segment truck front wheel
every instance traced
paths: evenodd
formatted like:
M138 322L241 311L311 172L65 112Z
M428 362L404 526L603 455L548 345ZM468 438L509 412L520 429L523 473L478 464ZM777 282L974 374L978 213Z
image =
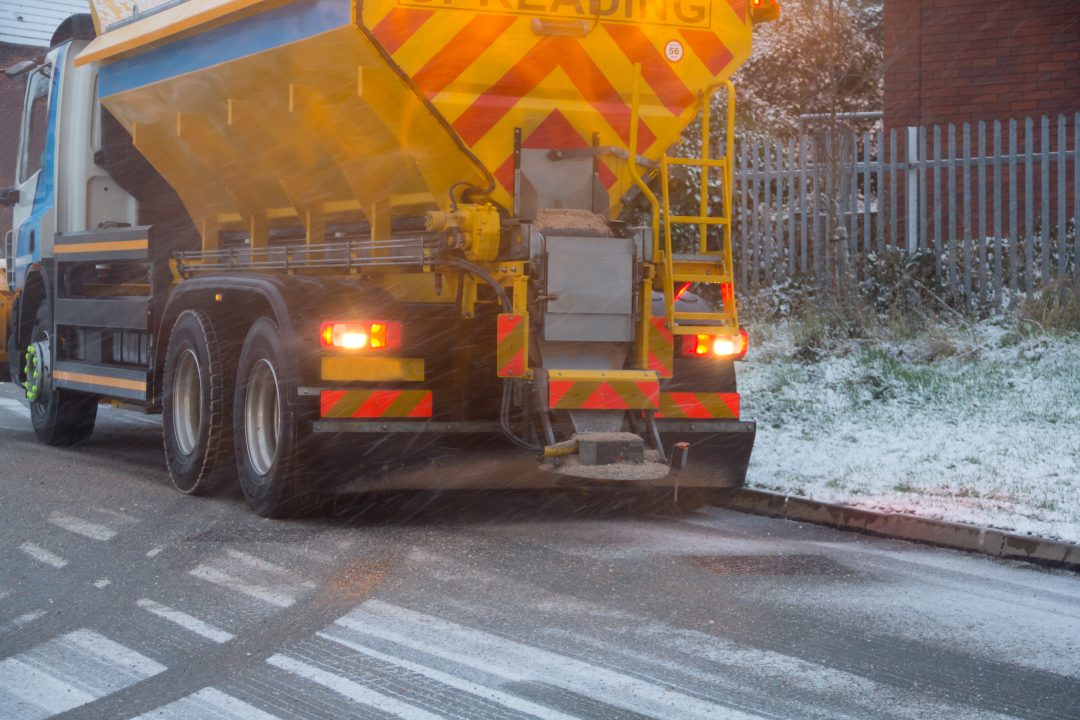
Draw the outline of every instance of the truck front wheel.
M39 440L50 446L73 445L89 438L95 426L98 401L96 397L57 388L46 365L54 339L50 337L52 322L49 306L43 302L37 311L31 335L31 343L23 355L26 359L24 388L29 401L32 426Z
M287 400L285 379L286 363L284 344L280 331L273 321L264 317L255 322L248 333L241 352L237 375L237 390L234 401L235 435L240 483L247 502L254 512L265 517L279 517L297 514L303 510L312 497L310 488L304 486L304 468L300 448L304 426Z
M166 460L173 485L185 494L203 494L234 473L235 469L232 432L232 391L235 355L218 339L208 316L194 310L186 310L179 315L173 327L167 348L163 381L162 420Z

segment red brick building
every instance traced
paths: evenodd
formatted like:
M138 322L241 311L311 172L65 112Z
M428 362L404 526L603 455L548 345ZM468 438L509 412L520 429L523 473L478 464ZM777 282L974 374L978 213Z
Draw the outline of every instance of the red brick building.
M893 127L1080 113L1080 0L885 0L885 124Z

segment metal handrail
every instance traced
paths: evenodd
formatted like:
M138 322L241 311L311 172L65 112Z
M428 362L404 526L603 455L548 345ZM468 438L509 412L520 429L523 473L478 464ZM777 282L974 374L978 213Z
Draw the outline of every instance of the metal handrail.
M256 248L245 246L235 246L211 250L181 251L174 254L180 275L223 270L291 270L337 268L367 268L393 266L424 266L430 264L432 247L424 239L415 237L380 240L354 240L317 244L293 244Z

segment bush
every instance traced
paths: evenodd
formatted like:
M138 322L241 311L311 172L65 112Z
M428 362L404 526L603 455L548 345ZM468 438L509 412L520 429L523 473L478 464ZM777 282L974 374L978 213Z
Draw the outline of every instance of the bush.
M1071 282L1054 284L1037 292L1030 293L1019 302L1017 310L1021 325L1034 325L1043 332L1058 333L1080 332L1080 281L1075 280Z

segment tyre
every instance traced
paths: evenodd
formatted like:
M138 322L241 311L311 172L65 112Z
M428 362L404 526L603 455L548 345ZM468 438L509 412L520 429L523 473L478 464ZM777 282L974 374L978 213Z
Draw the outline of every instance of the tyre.
M89 438L93 431L97 413L97 398L80 393L56 388L49 372L44 369L48 358L44 356L50 352L52 325L51 311L44 301L36 312L30 346L25 350L27 379L24 385L30 404L31 421L35 433L40 440L49 446L63 446L76 444Z
M173 486L185 494L205 494L236 473L232 430L232 391L235 368L235 355L223 341L219 340L208 317L196 310L186 310L179 315L169 336L163 379L162 420L166 461Z
M281 517L294 516L308 510L317 500L314 489L306 484L306 467L302 457L301 447L306 435L304 424L294 408L287 402L285 349L280 330L272 320L264 317L256 321L248 332L240 355L234 404L235 428L234 439L237 451L237 466L241 487L248 504L254 512L263 517Z

